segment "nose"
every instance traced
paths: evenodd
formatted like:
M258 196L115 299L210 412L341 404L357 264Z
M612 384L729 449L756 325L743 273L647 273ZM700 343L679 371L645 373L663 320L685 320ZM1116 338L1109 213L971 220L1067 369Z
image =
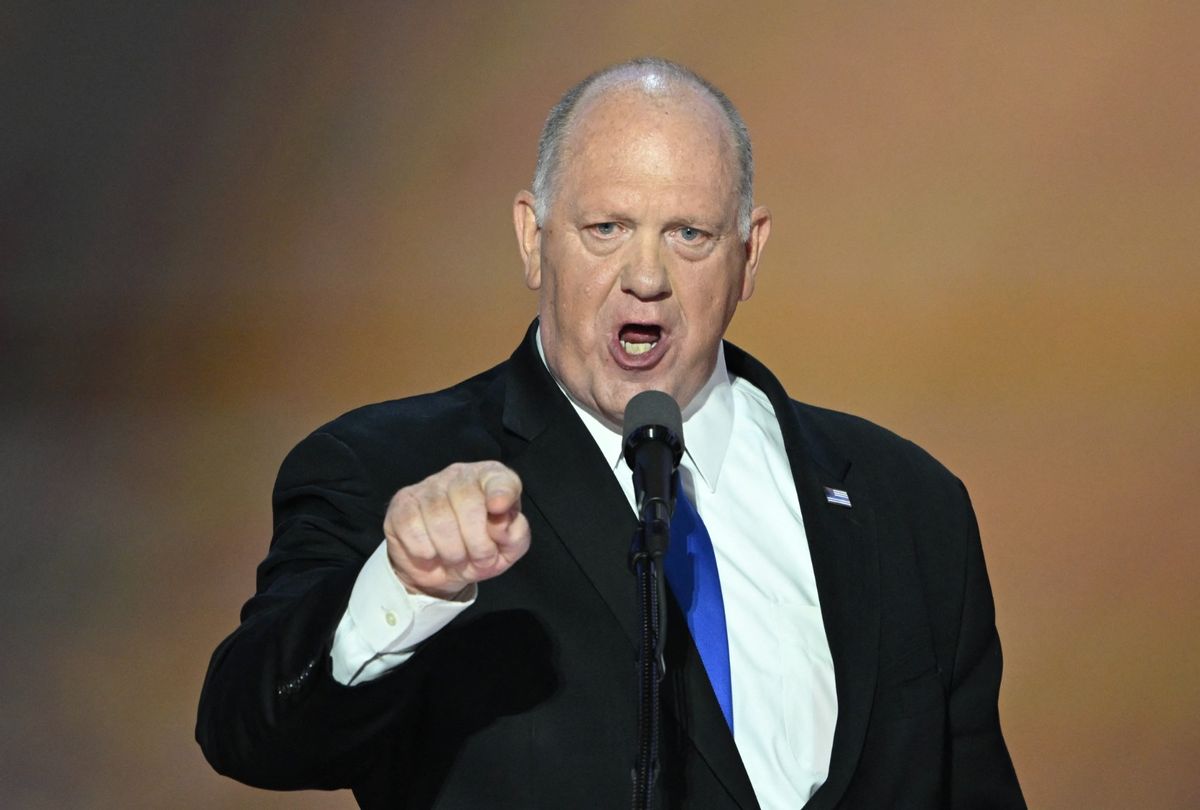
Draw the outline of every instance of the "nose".
M658 235L650 232L642 232L630 241L628 254L622 268L621 279L622 290L644 301L654 301L667 297L671 291L670 279L666 265L662 242Z

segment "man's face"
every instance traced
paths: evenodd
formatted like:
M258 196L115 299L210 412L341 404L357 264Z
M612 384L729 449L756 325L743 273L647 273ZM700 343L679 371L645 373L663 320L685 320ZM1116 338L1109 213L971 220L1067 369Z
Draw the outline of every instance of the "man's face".
M685 407L702 388L714 366L719 343L738 303L751 297L760 250L769 232L769 215L764 208L753 211L750 238L744 242L737 233L738 180L735 150L720 110L710 99L686 88L670 97L653 99L636 92L618 90L584 102L565 143L553 200L543 223L534 222L531 196L522 191L513 208L529 287L538 291L542 343L550 369L581 406L618 427L632 395L650 388L665 391Z

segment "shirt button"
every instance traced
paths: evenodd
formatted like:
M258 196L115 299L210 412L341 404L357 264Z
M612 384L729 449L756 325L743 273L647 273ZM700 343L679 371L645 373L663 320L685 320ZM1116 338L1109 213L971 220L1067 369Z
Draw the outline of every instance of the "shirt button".
M397 623L397 619L395 614L391 611L387 611L385 614L385 619L386 623L390 626L395 626Z

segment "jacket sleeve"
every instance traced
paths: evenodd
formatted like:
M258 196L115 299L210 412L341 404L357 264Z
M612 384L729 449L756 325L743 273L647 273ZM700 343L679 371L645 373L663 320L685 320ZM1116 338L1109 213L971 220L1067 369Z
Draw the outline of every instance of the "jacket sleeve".
M965 490L959 482L966 508L963 535L966 539L960 623L950 682L948 712L949 734L949 805L956 810L1013 809L1026 807L1012 763L1001 732L998 705L1002 666L1001 648L995 625L994 605L975 517Z
M330 673L330 646L360 568L382 537L382 515L387 502L374 490L359 457L335 435L318 431L299 444L283 461L274 492L274 534L268 555L259 568L256 593L243 607L240 626L218 646L211 659L200 700L196 737L207 759L218 772L253 786L270 789L337 788L353 786L386 744L390 749L407 744L405 718L416 708L417 668L403 667L375 681L351 687L340 685Z

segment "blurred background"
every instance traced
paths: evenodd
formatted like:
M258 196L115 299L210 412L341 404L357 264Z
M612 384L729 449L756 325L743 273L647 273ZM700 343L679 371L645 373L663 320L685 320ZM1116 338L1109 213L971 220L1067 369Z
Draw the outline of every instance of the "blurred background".
M0 803L9 808L351 808L350 794L267 794L215 776L192 739L197 697L211 650L233 628L270 535L269 492L281 457L311 429L355 405L444 387L509 355L534 312L511 232L509 202L530 179L541 120L561 92L593 69L637 55L658 54L690 64L725 90L745 114L756 144L758 198L776 217L756 297L741 309L730 336L770 365L798 399L861 414L921 443L968 482L981 522L1007 661L1001 708L1007 739L1030 804L1038 808L1200 807L1200 590L1196 589L1200 499L1200 5L1188 2L933 3L893 2L439 3L6 3L0 19L0 490L2 494Z

